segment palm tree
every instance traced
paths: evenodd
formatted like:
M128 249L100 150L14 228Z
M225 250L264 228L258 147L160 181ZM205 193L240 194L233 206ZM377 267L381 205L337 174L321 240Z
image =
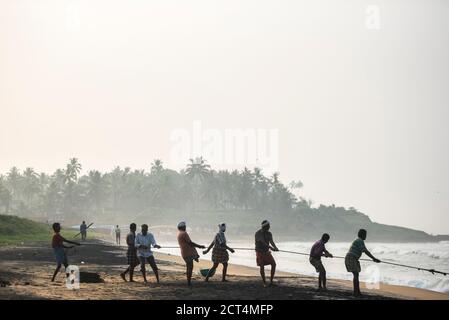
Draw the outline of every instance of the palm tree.
M107 175L108 177L109 184L111 189L112 201L112 207L114 211L118 209L118 205L120 201L121 197L123 193L124 177L124 173L118 165L112 172Z
M272 185L275 186L279 185L279 175L281 175L277 172L275 172L272 176Z
M185 211L186 202L195 210L199 209L227 211L256 210L267 213L282 213L297 210L305 211L310 210L307 202L294 199L291 189L303 185L298 182L287 188L281 182L277 173L268 179L258 167L252 171L245 167L242 171L213 170L202 157L190 160L185 169L178 172L165 168L161 160L155 159L151 164L151 174L144 171L117 167L113 170L103 174L98 171L93 171L81 176L81 166L76 158L72 158L64 168L56 170L51 176L44 174L37 175L33 168L27 168L23 173L14 167L4 176L0 176L0 211L8 211L26 216L38 211L46 213L48 217L59 219L68 218L72 221L79 218L78 214L93 214L105 211L112 215L108 217L104 216L100 219L112 218L124 213L139 216L148 213L149 208L155 212L160 213L160 218L169 219L170 212ZM7 190L11 196L14 195L14 199L10 199ZM294 209L292 204L297 204Z
M20 172L17 167L15 167L15 166L11 168L7 175L7 181L11 189L12 198L13 197L17 197L18 195L19 188L20 184L21 176Z
M50 180L50 178L47 174L42 172L43 173L40 173L38 177L39 179L39 183L41 187L43 187L47 186Z
M157 175L161 173L164 169L163 167L163 163L160 159L156 159L151 165L151 174L153 174Z
M51 216L52 217L56 217L54 216L58 213L58 209L60 206L62 198L62 192L60 188L60 183L59 185L56 181L52 181L49 185L43 196L43 207L47 217Z
M259 209L264 208L264 204L266 203L269 189L268 179L262 174L262 170L261 169L256 167L253 171L253 177L255 193L256 194L255 201L255 206Z
M64 188L65 197L64 206L67 211L72 213L75 184L78 179L78 175L80 172L82 167L77 158L71 158L66 166L66 170L64 172L64 178L65 190Z
M294 194L295 194L295 190L299 190L300 189L304 187L302 186L304 186L302 182L298 180L299 181L291 181L291 183L289 185L289 190ZM297 201L297 198L294 200ZM298 194L295 195L298 196Z
M68 183L72 182L76 182L78 178L78 176L82 168L81 164L79 163L77 158L72 158L68 160L70 161L69 162L66 167L65 174L65 182Z
M210 165L206 164L206 160L201 157L196 157L198 158L188 160L191 162L187 165L186 171L186 175L190 177L190 178L194 178L198 177L201 180L205 179L210 172Z
M101 210L102 204L106 197L107 193L105 180L104 180L102 175L99 171L93 170L95 171L89 171L88 176L87 189L87 196L89 203L93 205L94 208L97 213Z
M190 179L193 203L193 211L196 211L198 202L201 197L201 190L202 185L205 180L210 174L210 165L206 164L206 160L201 157L196 157L198 158L188 160L191 162L187 166L185 172L186 176Z
M26 168L23 174L24 182L24 187L23 189L26 200L29 207L31 206L31 201L32 201L35 194L39 192L39 185L38 174L32 168L28 167L29 168Z
M248 210L249 205L253 191L253 177L251 172L246 166L239 176L239 201L240 205L243 205L244 210Z

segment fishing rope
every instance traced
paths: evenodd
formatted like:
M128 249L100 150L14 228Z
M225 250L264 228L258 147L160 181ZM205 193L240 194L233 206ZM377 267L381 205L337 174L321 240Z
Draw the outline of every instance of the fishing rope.
M419 270L420 271L425 271L429 272L433 274L441 274L445 276L449 274L448 272L439 271L434 269L430 269L401 264L382 260L380 263L396 266L402 267ZM310 256L310 254L301 252L283 250L279 250L276 252L281 252L286 253L306 256ZM235 249L233 250L249 251L253 251L256 249L252 248L247 248L237 247L232 249ZM179 249L179 246L167 246L165 247L161 247L161 249ZM332 258L339 259L345 259L345 257L341 256L332 256ZM358 260L363 261L372 262L372 260L368 259L360 259Z
M178 249L181 247L177 246L161 246L160 250L161 249Z
M383 259L380 263L396 266L401 267L413 269L420 271L425 271L429 272L433 274L441 274L445 276L449 274L448 272L439 271L434 269L423 268L419 267L396 263L395 262L383 261ZM310 256L310 254L301 252L293 251L281 250L276 251L279 252L299 255L306 256ZM235 249L233 250L249 251L253 251L256 249L254 248L237 247L232 249ZM159 249L178 249L181 247L177 246L164 246ZM339 259L345 259L345 257L341 256L332 256L332 258ZM358 260L363 261L372 262L372 260L368 259L360 259ZM94 223L92 223L86 228L88 229ZM80 233L75 236L75 237L79 235Z
M426 271L431 273L434 274L436 273L444 275L444 276L448 275L448 272L438 271L434 269L430 269L418 267L402 264L386 261L382 260L380 263L402 267L414 269L421 271ZM341 259L345 259L345 257L339 256L333 256L333 258ZM368 259L358 259L362 261L372 262L372 260Z

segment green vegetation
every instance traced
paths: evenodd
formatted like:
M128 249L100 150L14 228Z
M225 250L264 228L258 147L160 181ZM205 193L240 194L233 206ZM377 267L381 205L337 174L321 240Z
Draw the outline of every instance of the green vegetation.
M14 244L18 244L30 242L44 241L50 243L53 232L48 225L13 216L4 215L0 215L0 245ZM66 237L73 237L77 232L73 230L63 230L62 234Z
M156 160L152 163L148 171L117 167L110 172L102 173L96 170L80 176L82 167L76 158L72 158L64 169L58 169L51 175L43 173L38 174L30 167L21 172L14 166L6 175L0 175L0 209L6 213L41 221L56 221L77 225L83 220L100 224L143 222L153 225L176 225L179 220L187 220L190 225L200 228L214 228L218 222L226 221L230 227L229 232L244 236L252 236L262 220L267 219L273 222L273 229L283 236L298 240L314 240L324 232L331 233L333 240L352 240L360 228L366 228L370 233L370 241L437 241L436 237L419 231L373 223L368 216L353 208L344 208L333 205L312 207L311 201L294 194L301 190L302 184L299 180L286 186L280 180L278 172L269 177L265 176L259 168L229 171L225 170L218 171L211 169L203 158L192 159L185 169L178 172L164 167L162 161Z

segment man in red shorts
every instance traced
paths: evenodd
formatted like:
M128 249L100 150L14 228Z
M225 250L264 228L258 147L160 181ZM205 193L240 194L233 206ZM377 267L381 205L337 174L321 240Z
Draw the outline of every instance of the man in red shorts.
M263 282L264 286L266 286L265 269L264 267L267 265L271 265L271 269L270 286L273 285L273 281L275 273L276 267L276 263L271 253L270 249L274 251L279 251L273 240L272 234L269 232L270 224L267 220L263 220L261 229L256 232L255 237L255 242L256 258L257 264L260 268L260 272Z

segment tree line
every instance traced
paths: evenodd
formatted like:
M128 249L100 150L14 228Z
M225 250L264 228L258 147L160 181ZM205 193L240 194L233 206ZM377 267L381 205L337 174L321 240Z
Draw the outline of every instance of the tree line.
M286 185L281 182L278 173L268 176L264 175L260 168L237 170L213 170L203 157L190 160L183 170L177 171L165 168L161 160L154 160L146 170L133 170L128 167L116 167L112 171L103 173L94 169L81 176L82 166L77 158L71 158L64 168L58 169L52 174L38 173L29 167L22 171L15 167L0 176L0 213L51 221L69 221L74 222L84 220L111 223L141 218L144 222L150 217L161 223L173 223L172 219L188 218L196 224L214 225L217 219L229 220L238 225L237 229L243 234L254 228L263 219L268 218L275 222L286 234L314 237L323 230L334 230L334 234L343 237L355 226L367 226L371 224L369 217L352 208L320 205L314 208L311 201L295 195L295 191L304 187L300 181L294 181Z
M64 169L57 169L53 174L37 173L32 167L21 171L16 167L11 168L7 173L0 175L0 206L6 214L14 214L19 216L55 218L62 215L91 214L112 215L125 212L129 214L143 212L146 208L177 209L187 209L196 212L210 210L230 211L235 210L260 210L273 213L289 211L300 204L308 205L304 199L297 199L293 193L292 189L302 187L302 183L294 182L287 186L280 182L278 172L269 177L265 176L259 168L229 171L225 170L214 171L202 157L190 160L185 168L179 172L165 168L161 160L152 161L148 171L117 167L111 171L103 173L94 169L81 176L82 165L77 158L71 158Z

